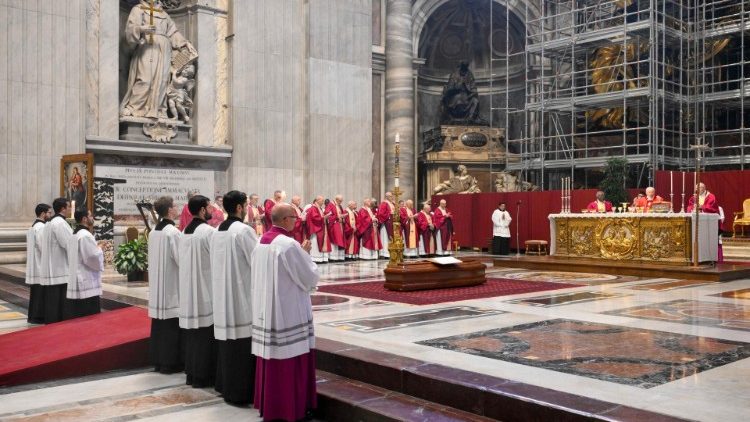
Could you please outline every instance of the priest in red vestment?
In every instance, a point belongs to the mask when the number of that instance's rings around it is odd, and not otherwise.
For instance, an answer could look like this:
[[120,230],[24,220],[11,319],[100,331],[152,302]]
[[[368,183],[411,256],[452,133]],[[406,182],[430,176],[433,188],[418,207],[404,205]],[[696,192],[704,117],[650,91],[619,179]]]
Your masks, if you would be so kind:
[[314,262],[320,263],[324,262],[328,262],[331,248],[329,229],[327,220],[330,215],[324,211],[324,200],[323,196],[317,196],[315,201],[306,213],[306,224],[312,245],[310,254]]
[[210,205],[211,210],[210,219],[206,221],[212,227],[216,228],[226,219],[226,215],[223,209],[223,205],[222,204],[223,200],[223,196],[216,196],[215,201]]
[[295,221],[295,225],[292,231],[292,235],[301,245],[306,238],[307,240],[307,234],[305,228],[305,214],[301,206],[301,197],[297,195],[294,195],[291,200],[291,204],[296,213],[298,217]]
[[265,200],[263,206],[264,210],[264,224],[267,231],[272,226],[271,217],[271,211],[274,206],[279,203],[282,203],[285,198],[285,192],[280,190],[276,190],[273,194],[273,198]]
[[372,209],[372,199],[366,198],[363,202],[363,206],[359,211],[357,223],[357,234],[360,239],[360,249],[359,258],[366,260],[374,260],[378,259],[378,254],[382,247],[378,230],[378,221],[376,216]]
[[[186,202],[181,212],[178,226],[178,230],[182,232],[192,220],[193,217],[189,210]],[[199,192],[190,189],[187,193],[187,201],[188,201]]]
[[425,203],[421,212],[417,213],[416,222],[419,234],[419,254],[422,256],[429,256],[434,255],[436,251],[435,242],[435,234],[434,236],[435,227],[431,213],[431,207],[429,204]]
[[588,212],[599,213],[612,212],[612,206],[611,202],[605,200],[605,193],[602,191],[598,191],[596,194],[596,200],[588,204],[587,208]]
[[252,255],[251,276],[252,296],[251,300],[252,320],[252,354],[257,356],[254,403],[264,421],[280,420],[287,421],[306,420],[317,405],[315,359],[315,343],[313,315],[310,296],[315,289],[319,279],[317,267],[309,256],[310,242],[306,241],[301,245],[290,236],[297,216],[291,205],[281,203],[271,211],[273,227],[262,236]]
[[262,236],[265,231],[264,221],[265,217],[265,213],[262,208],[258,206],[259,196],[253,193],[249,196],[245,221],[251,228],[253,228],[258,236]]
[[418,237],[416,223],[415,224],[416,213],[413,206],[413,201],[410,199],[405,202],[405,206],[400,209],[400,219],[403,233],[404,251],[404,257],[418,257]]
[[435,225],[436,251],[437,255],[442,255],[446,256],[451,254],[453,250],[453,227],[452,214],[447,209],[447,201],[444,199],[440,199],[439,206],[434,212],[433,219]]
[[639,208],[648,213],[654,203],[660,203],[664,201],[660,196],[656,195],[655,188],[651,187],[647,187],[645,191],[645,196],[639,197],[634,200],[634,205]]
[[386,258],[390,258],[388,247],[393,237],[393,231],[392,216],[396,209],[394,202],[393,194],[390,192],[385,192],[385,200],[380,203],[377,212],[377,219],[380,226],[380,236],[382,248],[379,253],[380,257]]
[[331,246],[330,261],[344,261],[345,257],[346,242],[344,232],[344,220],[346,217],[342,206],[343,196],[339,194],[334,197],[334,200],[329,202],[325,209],[326,214],[329,214],[328,223]]
[[358,221],[357,205],[355,201],[349,201],[344,213],[345,216],[344,221],[344,231],[346,247],[345,252],[345,260],[356,260],[358,257],[360,246],[359,236],[357,234],[357,219]]
[[[710,213],[719,214],[719,208],[717,200],[714,194],[706,190],[706,185],[702,182],[698,184],[698,201],[699,211],[705,213]],[[695,205],[695,194],[688,200],[687,212],[693,212]]]

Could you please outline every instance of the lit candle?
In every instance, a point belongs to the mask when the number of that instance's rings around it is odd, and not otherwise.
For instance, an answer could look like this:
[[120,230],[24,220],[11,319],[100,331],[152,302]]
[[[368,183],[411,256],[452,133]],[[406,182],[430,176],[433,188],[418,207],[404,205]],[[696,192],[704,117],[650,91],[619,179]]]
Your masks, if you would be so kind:
[[670,192],[672,191],[673,183],[673,171],[670,171]]
[[682,172],[682,193],[684,196],[685,192],[685,172]]
[[74,199],[71,203],[71,207],[70,216],[72,218],[74,218],[74,214],[76,209],[76,203]]
[[399,187],[399,177],[396,177],[395,180],[395,187]]
[[395,137],[395,143],[398,144],[400,143],[400,135],[398,132]]

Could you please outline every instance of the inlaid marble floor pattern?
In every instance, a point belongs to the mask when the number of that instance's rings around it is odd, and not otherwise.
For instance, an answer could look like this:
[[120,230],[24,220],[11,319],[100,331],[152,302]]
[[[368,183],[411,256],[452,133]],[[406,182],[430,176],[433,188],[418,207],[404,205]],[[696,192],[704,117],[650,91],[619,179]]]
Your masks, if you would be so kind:
[[[312,299],[318,337],[416,359],[693,420],[710,421],[746,421],[750,398],[750,279],[715,284],[663,278],[642,279],[633,277],[500,268],[493,268],[488,260],[488,274],[495,278],[579,285],[556,290],[418,306],[344,295],[315,293]],[[139,373],[93,381],[53,386],[46,385],[34,392],[19,391],[0,396],[0,420],[66,420],[102,410],[109,420],[150,418],[156,420],[257,420],[257,412],[225,406],[212,390],[193,390],[184,388],[184,377]],[[320,265],[321,286],[383,281],[382,271],[388,261],[351,262]],[[147,295],[147,286],[115,282],[105,284],[107,294],[129,298],[129,302],[140,307]]]

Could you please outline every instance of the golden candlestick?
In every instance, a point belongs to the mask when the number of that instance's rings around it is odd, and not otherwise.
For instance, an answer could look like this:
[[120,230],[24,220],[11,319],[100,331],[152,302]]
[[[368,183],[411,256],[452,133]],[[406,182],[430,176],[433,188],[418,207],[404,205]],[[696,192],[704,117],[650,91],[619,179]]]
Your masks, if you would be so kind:
[[404,244],[401,234],[401,228],[399,203],[399,199],[402,193],[398,182],[400,174],[399,163],[400,146],[399,139],[399,134],[396,135],[395,154],[395,186],[392,192],[394,196],[394,211],[392,215],[393,238],[388,247],[390,256],[388,267],[393,267],[403,265]]

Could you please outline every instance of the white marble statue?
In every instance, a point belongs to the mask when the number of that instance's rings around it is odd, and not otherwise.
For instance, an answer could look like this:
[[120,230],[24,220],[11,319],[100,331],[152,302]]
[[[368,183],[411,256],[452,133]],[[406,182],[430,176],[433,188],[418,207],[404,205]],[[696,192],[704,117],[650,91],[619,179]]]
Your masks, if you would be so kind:
[[188,123],[192,114],[192,110],[193,102],[191,98],[191,93],[195,85],[195,67],[191,64],[184,67],[180,73],[174,71],[167,94],[168,99],[169,117],[175,119]]
[[437,185],[433,190],[433,194],[437,195],[453,193],[480,193],[481,191],[478,186],[477,179],[474,177],[468,174],[468,170],[466,166],[462,165],[458,165],[456,169],[457,174],[453,177]]
[[[177,60],[180,54],[191,56],[190,62],[198,56],[193,47],[178,31],[174,22],[164,10],[161,1],[156,1],[153,16],[153,27],[150,23],[150,1],[143,0],[131,9],[125,29],[125,42],[134,49],[129,68],[127,90],[120,107],[121,117],[167,118],[167,93],[172,72],[181,72],[187,64],[184,60]],[[177,62],[178,68],[174,68]]]

